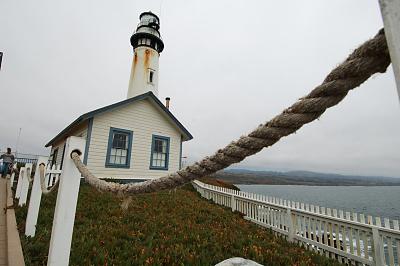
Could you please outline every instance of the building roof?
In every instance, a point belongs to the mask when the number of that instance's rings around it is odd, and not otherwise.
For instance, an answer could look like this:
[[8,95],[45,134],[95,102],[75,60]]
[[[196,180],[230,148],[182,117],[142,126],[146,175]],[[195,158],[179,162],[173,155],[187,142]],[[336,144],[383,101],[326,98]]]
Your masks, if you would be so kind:
[[60,140],[64,136],[70,132],[70,130],[89,119],[95,116],[114,109],[125,105],[137,102],[142,100],[149,99],[158,107],[162,110],[171,121],[181,132],[183,139],[181,140],[185,141],[193,139],[193,137],[190,133],[178,120],[163,104],[151,91],[128,99],[103,107],[84,114],[78,117],[78,118],[65,128],[45,145],[45,147],[48,147]]

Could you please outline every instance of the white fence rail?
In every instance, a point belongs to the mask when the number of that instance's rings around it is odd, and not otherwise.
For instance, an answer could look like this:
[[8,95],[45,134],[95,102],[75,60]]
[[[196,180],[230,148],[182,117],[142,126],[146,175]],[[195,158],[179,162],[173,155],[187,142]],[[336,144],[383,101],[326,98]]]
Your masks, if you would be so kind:
[[273,197],[228,189],[206,184],[196,180],[192,184],[198,192],[205,198],[244,214],[246,219],[262,226],[268,228],[292,241],[297,243],[326,256],[351,265],[399,265],[400,251],[400,237],[399,222],[395,220],[384,219],[383,226],[380,217],[375,218],[361,214],[353,213],[281,199]]

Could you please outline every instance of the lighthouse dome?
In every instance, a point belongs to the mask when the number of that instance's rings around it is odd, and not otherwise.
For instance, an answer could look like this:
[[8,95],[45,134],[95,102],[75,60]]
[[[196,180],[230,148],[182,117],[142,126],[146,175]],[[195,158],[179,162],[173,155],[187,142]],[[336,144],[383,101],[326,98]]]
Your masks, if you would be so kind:
[[161,38],[161,36],[159,31],[160,27],[160,21],[157,15],[149,11],[150,12],[143,12],[139,17],[140,21],[134,33],[131,38],[131,43],[134,49],[140,46],[146,46],[150,47],[154,49],[158,52],[161,53],[164,48],[164,44]]

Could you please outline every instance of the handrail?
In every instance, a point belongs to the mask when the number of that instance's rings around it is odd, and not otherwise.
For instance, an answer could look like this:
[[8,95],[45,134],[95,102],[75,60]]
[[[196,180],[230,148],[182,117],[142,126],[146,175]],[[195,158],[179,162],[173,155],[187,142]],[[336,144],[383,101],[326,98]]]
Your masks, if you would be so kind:
[[229,189],[211,185],[196,180],[191,183],[203,198],[212,199],[215,203],[229,207],[234,211],[242,212],[245,216],[244,218],[257,224],[271,229],[291,241],[303,243],[310,249],[325,253],[330,257],[345,262],[353,261],[369,265],[398,265],[400,250],[400,235],[399,222],[395,219],[390,224],[390,220],[385,218],[383,227],[378,216],[373,224],[373,217],[361,214],[346,212],[339,210],[327,208],[286,200]]
[[[358,226],[362,228],[366,228],[370,229],[377,228],[382,231],[387,231],[385,232],[396,234],[400,234],[400,231],[393,229],[366,223],[362,223],[357,221],[353,221],[343,218],[328,215],[310,211],[304,210],[300,208],[297,208],[286,205],[282,205],[277,203],[273,203],[263,200],[256,199],[250,198],[243,196],[230,192],[226,192],[220,191],[214,188],[206,188],[212,190],[216,193],[233,195],[237,198],[240,198],[249,201],[268,205],[279,208],[285,209],[289,209],[296,212],[313,216],[316,216],[338,222],[341,222],[345,224],[348,223]],[[202,187],[202,186],[207,185],[197,180],[193,181],[193,182]]]

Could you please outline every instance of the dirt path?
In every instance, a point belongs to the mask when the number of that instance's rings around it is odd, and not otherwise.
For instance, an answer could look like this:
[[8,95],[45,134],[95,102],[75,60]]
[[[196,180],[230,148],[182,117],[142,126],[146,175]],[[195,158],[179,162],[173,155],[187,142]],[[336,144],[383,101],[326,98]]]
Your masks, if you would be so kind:
[[6,208],[6,179],[0,178],[0,266],[5,265],[7,265],[6,244],[7,246],[6,240],[7,242],[6,235],[6,216],[4,212],[4,208]]

